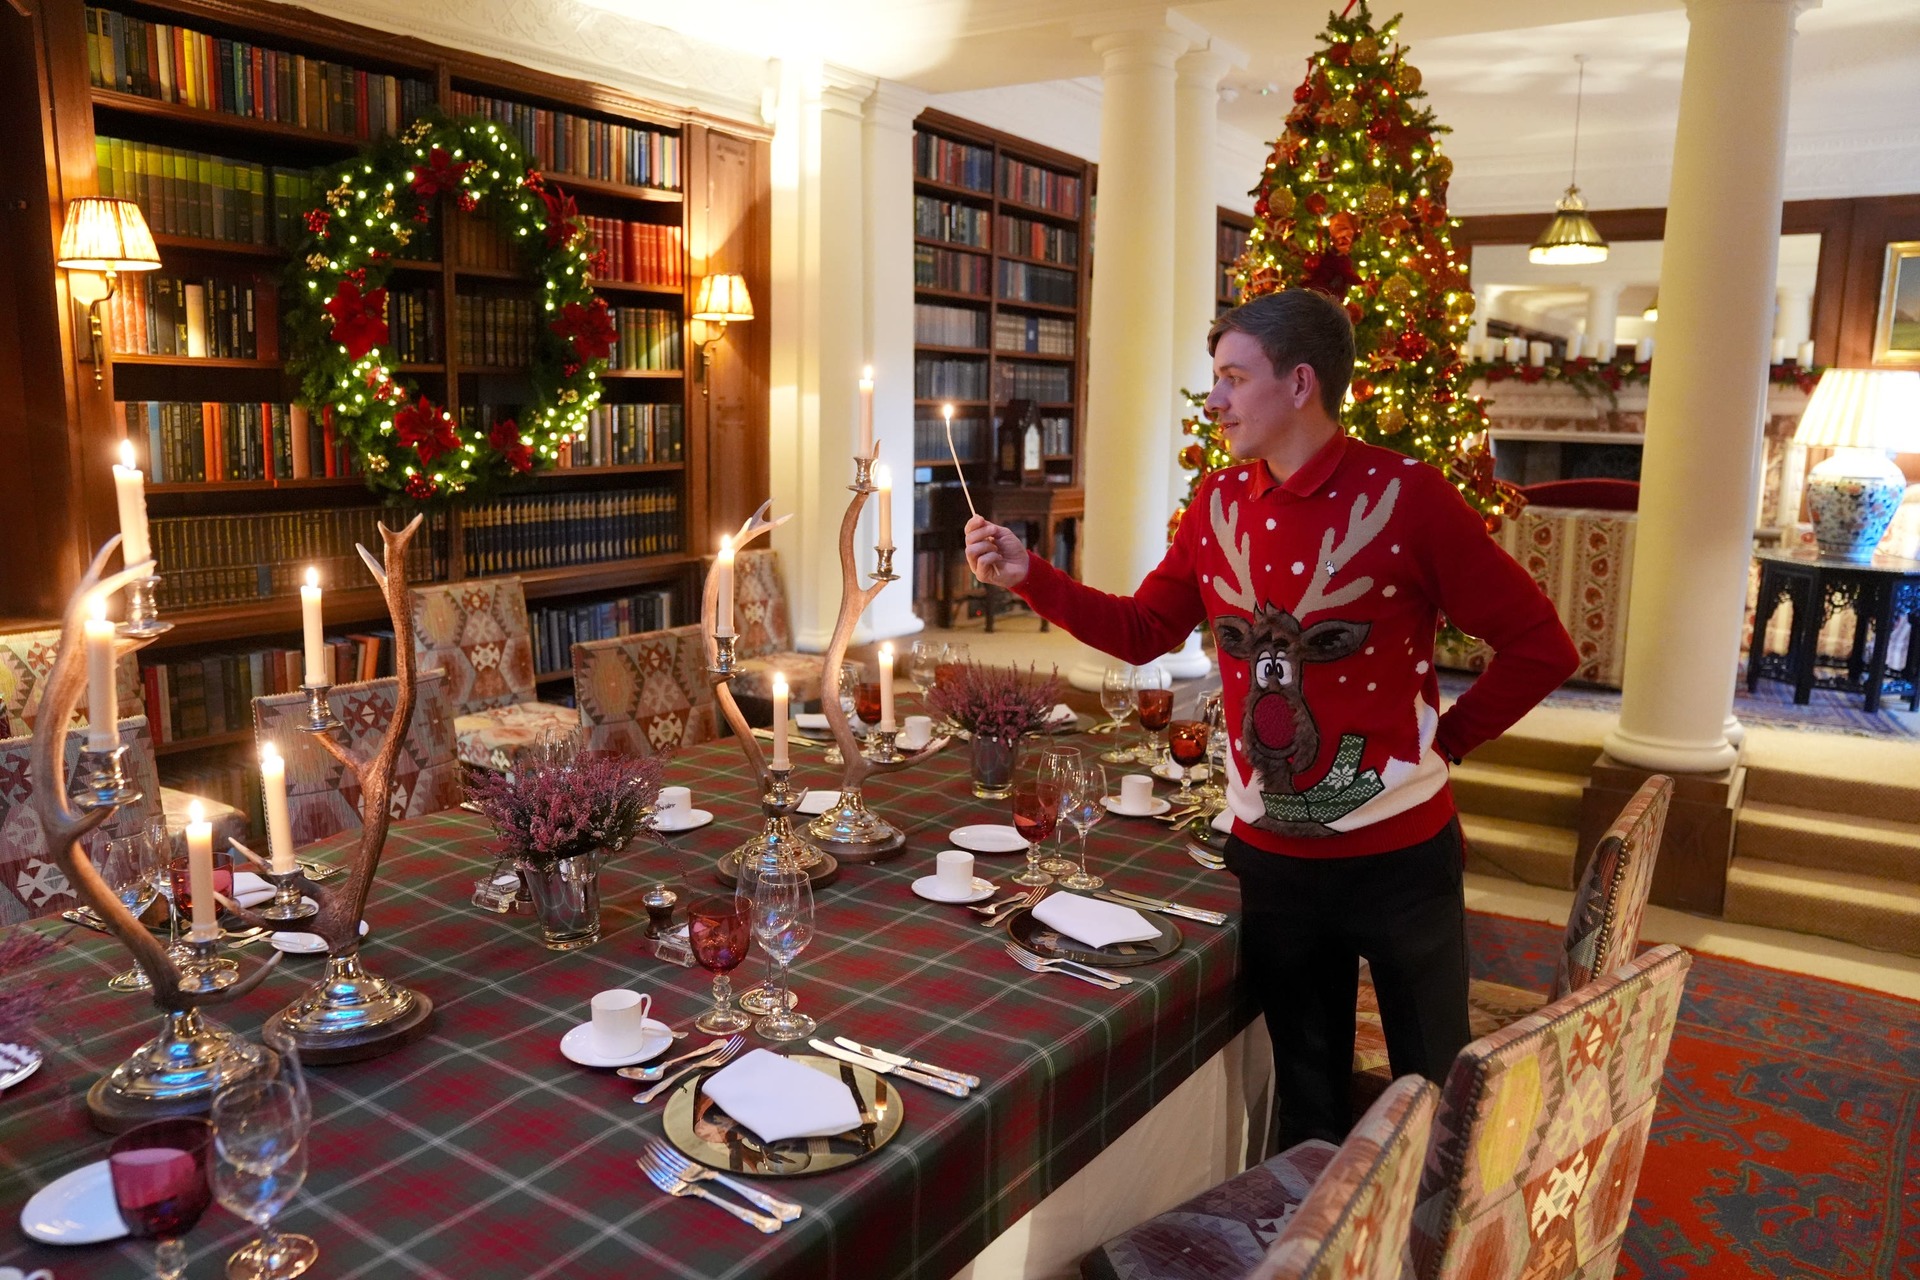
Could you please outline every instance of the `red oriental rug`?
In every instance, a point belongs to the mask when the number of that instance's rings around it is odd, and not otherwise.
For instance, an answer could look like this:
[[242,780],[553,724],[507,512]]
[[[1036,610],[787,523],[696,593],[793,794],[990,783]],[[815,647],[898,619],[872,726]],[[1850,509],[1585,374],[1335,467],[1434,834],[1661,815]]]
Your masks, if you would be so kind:
[[[1920,1004],[1849,985],[1705,955],[1696,955],[1671,1049],[1619,1273],[1622,1280],[1713,1280],[1762,1276],[1774,1280],[1912,1280],[1920,1276]],[[1542,990],[1551,984],[1559,927],[1470,912],[1469,932],[1475,975]]]

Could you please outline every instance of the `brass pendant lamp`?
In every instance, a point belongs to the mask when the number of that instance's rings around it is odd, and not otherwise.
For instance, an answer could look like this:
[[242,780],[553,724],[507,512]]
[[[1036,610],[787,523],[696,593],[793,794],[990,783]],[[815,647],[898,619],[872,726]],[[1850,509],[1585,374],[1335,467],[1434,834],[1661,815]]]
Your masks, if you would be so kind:
[[1586,206],[1577,186],[1577,165],[1580,118],[1583,100],[1585,55],[1576,55],[1579,69],[1574,128],[1573,162],[1569,185],[1564,195],[1556,204],[1554,217],[1533,244],[1529,252],[1529,261],[1543,265],[1572,265],[1596,263],[1607,259],[1610,247],[1586,214]]

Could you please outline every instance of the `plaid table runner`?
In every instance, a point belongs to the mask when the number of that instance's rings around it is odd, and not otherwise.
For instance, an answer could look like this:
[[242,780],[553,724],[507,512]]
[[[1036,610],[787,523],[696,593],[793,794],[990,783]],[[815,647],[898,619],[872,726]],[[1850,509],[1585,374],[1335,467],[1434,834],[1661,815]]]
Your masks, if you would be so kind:
[[[717,821],[678,838],[674,852],[636,845],[602,872],[604,939],[579,953],[545,951],[534,918],[483,913],[467,902],[473,880],[490,865],[484,821],[458,811],[395,823],[369,905],[368,968],[431,995],[439,1018],[432,1036],[373,1062],[310,1069],[315,1115],[308,1180],[281,1223],[320,1241],[319,1273],[338,1280],[359,1276],[504,1277],[635,1275],[686,1277],[947,1277],[1106,1147],[1249,1023],[1255,1010],[1237,985],[1237,918],[1220,928],[1179,921],[1186,944],[1119,993],[1018,968],[974,914],[910,894],[955,825],[1007,820],[1007,806],[970,797],[965,743],[868,787],[869,805],[910,833],[907,853],[881,866],[849,866],[817,899],[817,937],[796,963],[794,989],[822,1030],[980,1075],[985,1085],[962,1101],[904,1082],[905,1128],[881,1153],[844,1171],[777,1182],[777,1193],[807,1206],[802,1219],[767,1237],[702,1202],[659,1195],[633,1164],[642,1137],[660,1134],[659,1105],[634,1105],[635,1084],[564,1060],[557,1040],[587,1016],[593,992],[623,986],[652,993],[655,1017],[682,1028],[706,1005],[709,975],[656,960],[645,948],[639,886],[712,860],[759,826],[738,745],[720,741],[681,754],[667,769]],[[127,961],[112,941],[77,930],[57,963],[85,978],[44,1067],[0,1101],[0,1262],[72,1276],[151,1275],[147,1241],[55,1249],[26,1242],[16,1216],[35,1188],[104,1155],[107,1142],[85,1119],[84,1090],[152,1033],[158,1018],[141,997],[107,992],[104,980]],[[1162,823],[1108,816],[1092,831],[1090,860],[1110,884],[1203,907],[1238,910],[1233,878],[1196,867]],[[314,978],[322,958],[287,956],[267,983],[217,1016],[249,1034]],[[216,1206],[188,1238],[194,1275],[216,1274],[250,1230]],[[817,748],[795,748],[797,782],[836,785]],[[1002,885],[1022,858],[980,856],[976,871]],[[737,987],[757,981],[765,966],[757,953],[735,975]]]

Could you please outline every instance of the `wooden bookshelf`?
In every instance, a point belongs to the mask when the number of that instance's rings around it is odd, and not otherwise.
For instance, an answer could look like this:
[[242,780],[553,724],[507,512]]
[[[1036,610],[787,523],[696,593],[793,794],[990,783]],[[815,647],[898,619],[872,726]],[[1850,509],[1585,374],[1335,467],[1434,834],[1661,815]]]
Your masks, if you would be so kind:
[[1244,249],[1248,235],[1256,224],[1252,217],[1224,207],[1217,207],[1216,290],[1216,315],[1231,308],[1238,302],[1232,283],[1232,267]]

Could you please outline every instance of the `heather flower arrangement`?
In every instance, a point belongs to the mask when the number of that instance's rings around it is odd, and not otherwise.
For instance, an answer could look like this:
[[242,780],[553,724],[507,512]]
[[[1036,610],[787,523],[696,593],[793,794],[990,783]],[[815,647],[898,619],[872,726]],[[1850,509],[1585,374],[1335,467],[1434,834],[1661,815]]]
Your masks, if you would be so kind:
[[535,867],[547,867],[564,858],[623,848],[639,829],[661,786],[663,767],[660,758],[594,754],[563,764],[546,764],[482,778],[469,785],[469,797],[493,825],[499,838],[494,851]]
[[1031,664],[1023,674],[1018,668],[983,665],[969,661],[931,691],[926,699],[934,711],[961,726],[972,736],[1012,743],[1024,734],[1042,729],[1059,695],[1058,668],[1039,678]]
[[77,993],[78,979],[53,979],[30,972],[61,948],[62,943],[23,926],[17,926],[0,934],[0,1044],[25,1040],[33,1026],[46,1015]]

